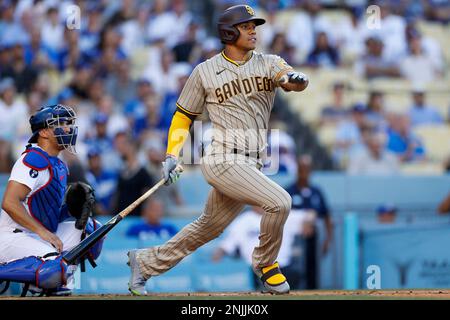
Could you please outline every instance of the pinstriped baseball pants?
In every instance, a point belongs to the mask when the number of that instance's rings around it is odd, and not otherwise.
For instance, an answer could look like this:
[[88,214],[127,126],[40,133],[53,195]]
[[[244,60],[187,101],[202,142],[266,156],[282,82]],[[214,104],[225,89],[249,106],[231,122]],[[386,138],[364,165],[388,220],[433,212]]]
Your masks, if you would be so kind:
[[234,154],[206,155],[202,160],[201,168],[206,180],[213,187],[209,194],[203,214],[197,219],[179,231],[176,235],[163,245],[139,250],[137,254],[137,259],[142,273],[145,278],[158,275],[167,271],[173,267],[185,257],[204,244],[218,237],[242,210],[246,204],[261,206],[264,210],[260,227],[259,245],[253,251],[253,268],[260,277],[260,268],[273,264],[277,257],[281,244],[283,228],[291,208],[291,197],[286,191],[259,171],[260,166],[256,159]]

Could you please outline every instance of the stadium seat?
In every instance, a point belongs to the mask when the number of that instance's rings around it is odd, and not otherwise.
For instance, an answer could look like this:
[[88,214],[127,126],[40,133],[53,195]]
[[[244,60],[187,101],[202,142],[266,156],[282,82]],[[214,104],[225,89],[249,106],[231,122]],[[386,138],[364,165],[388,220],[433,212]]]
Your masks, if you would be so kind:
[[427,156],[434,161],[442,161],[446,159],[450,154],[450,125],[423,125],[414,129],[414,133],[421,138],[425,146]]
[[449,89],[450,79],[448,78],[445,78],[441,79],[436,79],[438,80],[427,84],[425,88],[426,90],[429,94],[438,93],[445,94],[449,94],[448,89]]
[[319,17],[324,17],[334,25],[341,23],[344,20],[350,20],[350,15],[348,11],[347,10],[337,9],[322,9],[320,13]]
[[322,104],[315,95],[305,95],[294,102],[290,104],[293,111],[297,112],[302,119],[308,123],[313,124],[317,124],[320,119],[320,107]]
[[308,75],[311,80],[307,89],[300,95],[289,93],[282,93],[283,98],[287,100],[293,111],[299,113],[301,118],[307,122],[313,124],[317,124],[319,121],[322,108],[329,102],[329,96],[323,93],[325,92],[331,92],[333,84],[337,81],[345,81],[349,76],[348,70],[342,69],[325,70],[305,69],[301,69],[301,71]]
[[352,70],[348,68],[325,68],[317,70],[315,76],[315,80],[320,82],[320,89],[323,93],[323,90],[332,90],[332,85],[336,82],[342,82],[346,83],[350,81],[354,76]]
[[443,118],[444,119],[450,119],[450,92],[448,88],[450,88],[450,84],[447,84],[447,90],[445,91],[440,91],[435,93],[431,92],[427,94],[426,99],[426,103],[431,106],[437,109],[437,110]]
[[138,79],[142,74],[146,67],[149,63],[150,53],[150,47],[146,46],[140,48],[133,51],[131,57],[130,56],[131,66],[131,78],[136,79]]
[[291,23],[294,16],[300,12],[297,10],[282,10],[278,12],[277,12],[275,16],[275,24],[280,26],[282,31],[285,32],[289,27]]
[[411,99],[410,95],[402,94],[391,93],[387,93],[384,100],[385,102],[385,111],[390,112],[403,113],[407,113],[409,110],[411,106]]
[[350,67],[354,65],[358,58],[358,54],[356,52],[349,50],[345,48],[342,48],[341,51],[341,59],[340,57],[341,63],[342,65]]
[[447,39],[443,46],[444,56],[448,65],[449,61],[450,63],[450,46],[448,46],[447,42],[450,37],[450,24],[448,24],[445,31],[446,32],[445,39]]
[[351,106],[357,103],[365,103],[368,101],[368,97],[369,97],[368,93],[365,89],[359,88],[354,88],[351,90],[347,91],[347,93],[349,101],[350,106]]
[[63,89],[71,80],[73,76],[73,72],[65,72],[60,74],[54,69],[50,69],[45,76],[46,77],[46,81],[48,81],[49,90],[52,95],[55,95]]
[[317,133],[318,133],[318,137],[320,142],[321,142],[330,152],[333,147],[335,143],[336,139],[336,129],[337,131],[336,125],[330,124],[328,125],[324,125],[320,126]]
[[450,32],[448,27],[446,28],[443,24],[430,22],[423,20],[419,20],[417,24],[419,31],[425,36],[429,37],[433,39],[439,43],[444,55],[444,58],[447,62],[450,61],[450,49],[448,45],[448,40],[450,37]]
[[369,81],[370,90],[375,90],[390,93],[407,93],[411,92],[412,88],[412,83],[407,80],[399,78],[377,78]]

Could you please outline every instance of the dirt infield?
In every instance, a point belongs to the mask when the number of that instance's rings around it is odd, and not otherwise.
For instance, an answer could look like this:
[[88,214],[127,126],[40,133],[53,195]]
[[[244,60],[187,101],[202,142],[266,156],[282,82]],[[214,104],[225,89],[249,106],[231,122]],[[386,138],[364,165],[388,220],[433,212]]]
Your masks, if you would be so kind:
[[225,299],[238,300],[337,300],[398,299],[450,299],[450,290],[446,289],[438,290],[429,290],[422,289],[418,290],[325,290],[303,291],[293,291],[286,295],[274,295],[255,292],[219,293],[154,293],[139,297],[134,297],[130,295],[109,294],[93,295],[75,295],[68,297],[31,297],[21,298],[14,296],[0,296],[0,300],[29,299],[84,300],[182,300],[223,300]]

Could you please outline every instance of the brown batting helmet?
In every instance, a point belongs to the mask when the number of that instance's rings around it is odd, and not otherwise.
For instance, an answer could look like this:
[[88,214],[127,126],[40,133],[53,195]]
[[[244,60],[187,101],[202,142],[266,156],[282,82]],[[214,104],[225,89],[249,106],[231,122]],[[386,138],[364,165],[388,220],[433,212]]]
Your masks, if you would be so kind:
[[219,36],[223,44],[231,44],[235,42],[239,37],[240,33],[236,26],[241,23],[252,21],[257,25],[261,25],[265,23],[264,19],[255,17],[254,10],[250,6],[246,5],[237,5],[229,8],[224,11],[220,17],[218,23],[218,28]]

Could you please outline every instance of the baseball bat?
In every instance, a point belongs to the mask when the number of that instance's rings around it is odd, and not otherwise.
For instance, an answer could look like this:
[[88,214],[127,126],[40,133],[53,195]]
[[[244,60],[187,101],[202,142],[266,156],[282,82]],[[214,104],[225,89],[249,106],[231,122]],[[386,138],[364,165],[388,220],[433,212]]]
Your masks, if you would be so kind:
[[[63,256],[63,260],[69,265],[76,264],[76,260],[85,255],[91,247],[92,247],[101,239],[112,229],[124,218],[139,205],[165,183],[165,179],[161,179],[160,181],[136,200],[123,210],[111,219],[98,229],[91,234]],[[179,172],[183,171],[182,165],[178,165],[175,170]]]

